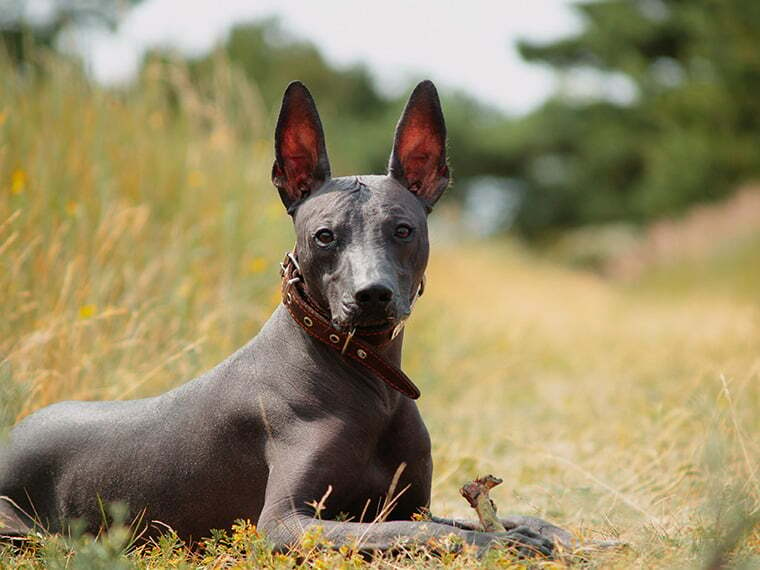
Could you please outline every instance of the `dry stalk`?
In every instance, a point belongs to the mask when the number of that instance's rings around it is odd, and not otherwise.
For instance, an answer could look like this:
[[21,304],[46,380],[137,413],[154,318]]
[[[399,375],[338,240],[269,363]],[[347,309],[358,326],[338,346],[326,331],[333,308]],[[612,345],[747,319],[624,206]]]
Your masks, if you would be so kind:
[[503,480],[492,475],[488,475],[474,480],[465,484],[460,490],[461,495],[466,499],[472,508],[476,510],[479,519],[484,532],[506,532],[505,528],[500,522],[496,513],[497,509],[495,504],[489,496],[489,491],[494,487],[502,483]]

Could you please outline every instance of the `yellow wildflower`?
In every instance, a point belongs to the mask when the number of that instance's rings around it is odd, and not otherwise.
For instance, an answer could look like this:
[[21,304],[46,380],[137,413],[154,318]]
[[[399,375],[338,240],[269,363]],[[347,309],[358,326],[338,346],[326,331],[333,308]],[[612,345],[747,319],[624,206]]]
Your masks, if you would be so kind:
[[79,318],[85,320],[83,319],[88,319],[92,317],[96,314],[97,308],[95,304],[87,304],[79,307]]
[[248,265],[248,268],[251,273],[260,273],[267,269],[268,264],[267,260],[263,257],[258,256],[251,259]]
[[12,173],[11,180],[11,193],[16,195],[20,194],[24,191],[27,181],[27,176],[25,171],[21,169],[17,169]]

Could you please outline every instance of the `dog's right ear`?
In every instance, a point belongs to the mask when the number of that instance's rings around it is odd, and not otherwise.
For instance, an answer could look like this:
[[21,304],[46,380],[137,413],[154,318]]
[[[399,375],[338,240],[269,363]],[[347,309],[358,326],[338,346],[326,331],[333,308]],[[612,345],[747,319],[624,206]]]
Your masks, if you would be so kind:
[[331,177],[330,168],[321,121],[313,99],[307,88],[300,81],[293,81],[288,86],[284,94],[275,134],[275,160],[272,171],[272,181],[277,188],[284,204],[291,214],[293,207]]

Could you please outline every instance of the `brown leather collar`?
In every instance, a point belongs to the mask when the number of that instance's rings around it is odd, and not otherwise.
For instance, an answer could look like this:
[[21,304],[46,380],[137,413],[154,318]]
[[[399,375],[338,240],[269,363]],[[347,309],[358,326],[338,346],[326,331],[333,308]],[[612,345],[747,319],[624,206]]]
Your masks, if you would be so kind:
[[[382,330],[365,333],[346,332],[335,329],[328,318],[311,303],[302,288],[303,282],[295,253],[287,253],[281,265],[283,303],[291,316],[300,327],[311,336],[367,369],[388,385],[411,399],[417,399],[420,395],[420,391],[404,372],[388,362],[372,347],[382,347],[391,342],[401,330],[403,323]],[[424,291],[421,284],[415,299]]]

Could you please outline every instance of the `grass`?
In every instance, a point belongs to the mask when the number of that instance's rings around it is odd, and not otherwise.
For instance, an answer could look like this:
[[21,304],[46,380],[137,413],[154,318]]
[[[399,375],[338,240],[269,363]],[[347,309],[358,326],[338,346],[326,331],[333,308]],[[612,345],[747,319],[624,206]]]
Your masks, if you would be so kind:
[[[630,544],[628,549],[595,555],[585,565],[602,568],[757,567],[760,563],[760,490],[760,304],[747,283],[760,263],[758,243],[697,266],[662,268],[632,284],[620,284],[545,261],[509,241],[450,244],[439,238],[434,245],[427,290],[409,327],[404,367],[424,392],[419,403],[434,441],[433,511],[440,515],[471,516],[457,488],[476,474],[494,473],[506,480],[493,494],[502,511],[540,515],[590,538],[618,538]],[[36,70],[21,75],[0,63],[0,411],[3,427],[57,400],[130,398],[158,394],[208,369],[254,335],[278,301],[277,261],[293,240],[289,222],[270,183],[272,112],[258,105],[254,88],[223,64],[211,84],[193,87],[182,66],[150,67],[135,88],[114,94],[89,86],[77,68],[41,52]],[[241,522],[233,531],[212,537],[202,553],[190,553],[169,533],[158,543],[127,551],[129,531],[119,524],[103,537],[40,537],[21,551],[0,546],[1,567],[291,567],[299,563],[322,567],[367,565],[354,552],[322,550],[320,536],[309,536],[293,555],[274,555],[252,526]],[[403,558],[370,561],[376,567],[470,567],[475,559],[421,550]],[[507,567],[519,564],[505,554],[494,553],[482,564]],[[541,567],[560,567],[563,563],[538,562]]]

